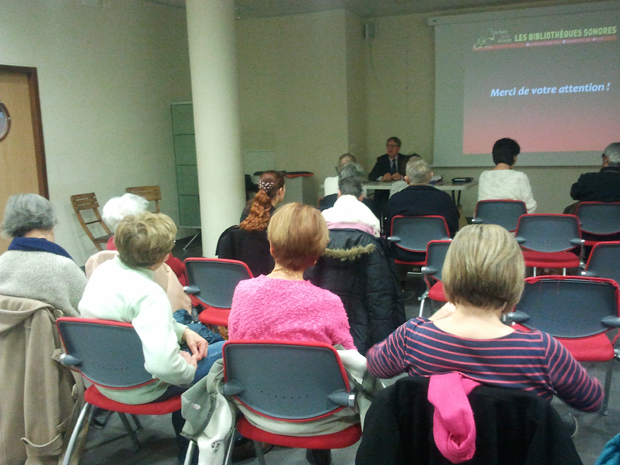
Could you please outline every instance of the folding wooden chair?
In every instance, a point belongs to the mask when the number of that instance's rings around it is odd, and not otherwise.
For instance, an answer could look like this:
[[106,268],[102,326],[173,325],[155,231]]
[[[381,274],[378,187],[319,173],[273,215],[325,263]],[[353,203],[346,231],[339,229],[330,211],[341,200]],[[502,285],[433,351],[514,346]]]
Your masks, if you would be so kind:
[[[84,194],[79,194],[71,196],[71,200],[73,208],[80,223],[86,233],[97,249],[100,251],[104,250],[103,243],[104,246],[113,235],[112,233],[103,220],[98,210],[99,206],[95,193],[88,193]],[[94,225],[98,224],[101,229],[105,232],[105,235],[99,236],[95,236],[90,229],[90,225]],[[91,218],[94,217],[94,220],[86,221],[81,213],[87,210],[91,210]]]

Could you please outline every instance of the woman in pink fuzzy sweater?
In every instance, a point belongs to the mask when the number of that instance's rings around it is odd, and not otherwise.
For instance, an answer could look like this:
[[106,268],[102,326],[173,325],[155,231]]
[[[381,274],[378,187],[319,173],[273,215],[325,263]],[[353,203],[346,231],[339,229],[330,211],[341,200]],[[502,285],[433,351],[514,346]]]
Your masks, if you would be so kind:
[[329,291],[316,287],[303,279],[303,272],[315,263],[325,249],[329,238],[327,226],[319,211],[310,206],[292,203],[279,209],[271,219],[268,229],[270,249],[275,261],[275,267],[269,275],[240,282],[235,291],[229,318],[229,339],[272,339],[292,341],[318,341],[333,345],[340,344],[346,349],[355,349],[345,309],[339,297]]

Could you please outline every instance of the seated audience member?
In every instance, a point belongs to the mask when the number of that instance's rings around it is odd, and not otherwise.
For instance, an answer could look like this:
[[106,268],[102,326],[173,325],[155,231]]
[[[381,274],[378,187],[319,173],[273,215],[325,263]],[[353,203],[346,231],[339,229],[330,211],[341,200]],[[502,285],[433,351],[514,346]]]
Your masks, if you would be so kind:
[[362,202],[364,198],[363,189],[363,182],[362,178],[356,177],[350,177],[339,180],[338,198],[333,207],[322,211],[322,214],[326,221],[329,229],[346,228],[360,229],[378,238],[380,234],[380,223],[378,219],[371,210]]
[[577,201],[620,202],[620,142],[616,142],[608,145],[602,155],[602,167],[599,172],[594,172],[582,174],[579,178],[577,182],[572,185],[570,193],[571,197]]
[[410,186],[391,197],[387,206],[388,230],[391,226],[392,218],[397,215],[410,216],[421,216],[434,215],[443,216],[446,220],[451,238],[457,232],[460,215],[450,195],[429,185],[431,179],[433,175],[427,162],[420,158],[412,158],[407,164],[407,174],[404,179]]
[[[341,180],[352,177],[363,178],[365,177],[364,171],[361,165],[355,162],[349,162],[341,168],[338,179]],[[322,211],[329,208],[332,208],[339,196],[337,192],[326,196],[319,200],[319,209]],[[363,187],[363,196],[362,202],[376,215],[374,206],[374,202],[366,197],[366,189]]]
[[3,233],[12,239],[7,251],[0,255],[0,374],[3,398],[0,402],[0,463],[8,465],[29,464],[59,464],[72,431],[83,399],[84,386],[80,374],[73,372],[52,359],[53,352],[62,348],[54,322],[60,316],[79,317],[78,304],[86,284],[86,277],[64,249],[54,242],[54,227],[57,222],[57,217],[51,202],[35,193],[13,195],[7,201],[2,228]]
[[[117,226],[126,216],[139,214],[147,210],[149,203],[145,198],[131,193],[127,193],[120,197],[115,197],[109,200],[104,206],[102,210],[102,216],[104,221],[113,232],[115,231]],[[172,270],[179,281],[183,286],[187,285],[185,274],[185,268],[183,262],[170,254],[166,263]],[[116,250],[114,243],[114,237],[110,237],[106,246],[106,250]]]
[[285,179],[282,173],[277,171],[265,171],[260,177],[258,184],[259,190],[243,210],[240,220],[240,228],[249,231],[266,231],[269,220],[275,211],[276,207],[283,201],[285,194]]
[[63,312],[68,316],[79,316],[78,305],[86,285],[86,277],[67,252],[60,246],[54,243],[54,227],[57,222],[56,213],[50,201],[39,195],[30,193],[15,195],[9,198],[5,211],[4,221],[2,225],[3,233],[12,238],[8,251],[0,255],[0,295],[27,298],[42,301]]
[[484,171],[481,175],[479,180],[478,201],[483,200],[503,199],[518,200],[525,202],[528,213],[534,213],[537,204],[533,197],[529,181],[527,177],[524,173],[513,170],[517,157],[520,152],[520,147],[516,141],[508,138],[504,138],[495,142],[492,151],[493,161],[496,165],[495,169]]
[[351,153],[347,153],[340,156],[337,163],[336,170],[338,175],[331,177],[327,177],[324,182],[324,196],[328,196],[330,195],[337,194],[338,190],[338,184],[340,172],[343,167],[347,164],[351,162],[356,163],[356,159]]
[[587,374],[585,370],[557,340],[542,331],[520,332],[500,322],[502,314],[511,311],[520,298],[524,285],[525,266],[521,250],[514,238],[504,229],[496,225],[470,225],[462,229],[453,240],[447,253],[442,273],[444,291],[449,303],[430,318],[414,318],[402,325],[385,341],[372,347],[367,354],[369,372],[377,377],[390,378],[401,373],[424,376],[442,373],[457,372],[479,383],[513,389],[527,390],[549,400],[555,395],[573,407],[585,411],[595,411],[600,408],[603,398],[603,391],[598,381]]
[[221,234],[216,247],[217,258],[243,261],[249,268],[253,276],[266,275],[270,273],[275,265],[269,250],[269,244],[267,238],[267,228],[270,220],[275,211],[277,205],[283,201],[285,195],[284,176],[279,171],[266,171],[261,176],[259,182],[259,189],[252,201],[248,203],[241,217],[241,224],[229,227]]
[[[194,383],[205,377],[214,362],[222,357],[222,342],[210,344],[198,334],[173,320],[170,303],[163,289],[153,280],[154,272],[164,264],[173,247],[177,230],[173,221],[166,215],[145,212],[125,217],[116,227],[115,244],[119,252],[118,256],[103,263],[95,269],[87,285],[78,309],[84,317],[126,322],[133,325],[142,343],[146,369],[157,380],[150,384],[130,389],[114,390],[99,388],[102,394],[116,401],[131,404],[141,404],[165,400],[184,391],[184,386]],[[184,423],[179,411],[173,414],[173,422],[181,450],[180,459],[184,458],[187,441],[179,435]],[[180,343],[186,343],[188,352],[180,350]]]
[[[340,344],[346,349],[355,349],[346,313],[339,297],[304,280],[304,271],[315,263],[324,251],[329,239],[328,229],[325,221],[318,210],[310,206],[290,202],[275,213],[268,227],[268,237],[275,264],[274,270],[268,275],[240,282],[235,290],[229,320],[229,335],[231,340],[264,339],[295,341],[316,341],[335,345]],[[340,414],[327,417],[325,421],[317,420],[303,424],[283,422],[281,429],[270,431],[281,434],[299,434],[304,431],[326,434],[343,430],[360,420],[350,409],[346,409]],[[309,451],[307,455],[312,463],[329,463],[330,451]],[[251,413],[239,406],[242,412],[260,424],[260,418],[251,417]],[[273,429],[280,425],[271,425]]]

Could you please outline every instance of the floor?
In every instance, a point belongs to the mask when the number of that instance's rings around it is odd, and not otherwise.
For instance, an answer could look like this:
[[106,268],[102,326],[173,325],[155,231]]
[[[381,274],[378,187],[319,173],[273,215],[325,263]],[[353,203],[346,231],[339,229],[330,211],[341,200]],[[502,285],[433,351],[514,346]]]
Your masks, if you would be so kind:
[[[104,429],[90,427],[87,445],[81,463],[91,465],[177,465],[177,448],[169,415],[160,417],[154,416],[140,417],[144,429],[138,434],[142,447],[138,452],[134,452],[131,442],[124,429],[118,415],[113,415]],[[553,404],[562,416],[568,418],[570,412],[578,419],[579,429],[574,441],[576,447],[584,464],[593,465],[606,442],[620,432],[620,363],[614,363],[614,381],[611,392],[609,415],[591,414],[575,411],[558,400],[554,400]],[[305,451],[301,450],[276,447],[266,455],[267,465],[306,465]],[[424,291],[424,284],[420,278],[410,274],[407,281],[407,290],[412,296],[406,303],[407,317],[417,316],[419,308],[417,297]],[[348,448],[333,451],[332,460],[333,465],[354,465],[357,444]],[[184,245],[181,240],[173,254],[182,259],[188,256],[201,256],[199,238],[185,251],[181,250]],[[603,382],[605,373],[603,366],[592,363],[585,365],[589,372]],[[236,463],[243,464],[258,464],[255,458]],[[425,314],[431,310],[425,307]]]

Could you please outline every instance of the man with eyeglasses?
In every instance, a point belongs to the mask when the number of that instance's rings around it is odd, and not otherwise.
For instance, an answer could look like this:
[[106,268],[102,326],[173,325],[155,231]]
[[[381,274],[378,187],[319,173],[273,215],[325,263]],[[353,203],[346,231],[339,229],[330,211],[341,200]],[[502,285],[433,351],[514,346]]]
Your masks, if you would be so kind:
[[394,181],[401,180],[405,174],[405,169],[408,157],[400,153],[401,141],[398,137],[390,137],[386,143],[386,147],[387,153],[378,157],[375,165],[369,175],[369,181]]

